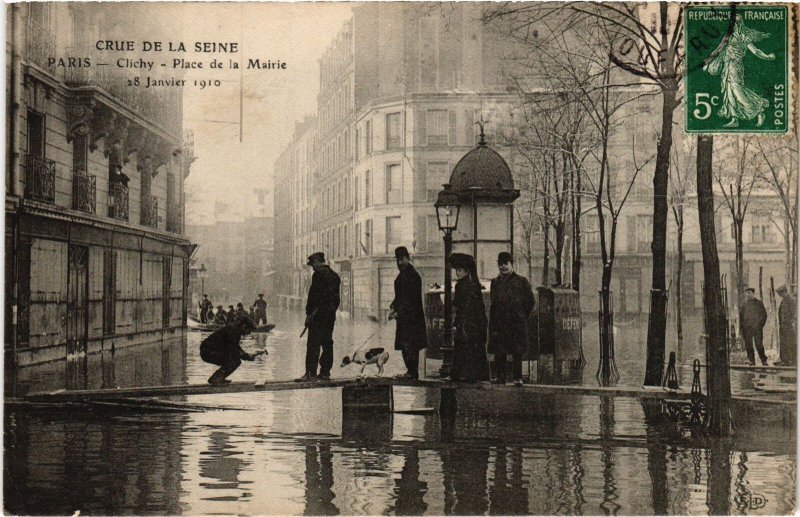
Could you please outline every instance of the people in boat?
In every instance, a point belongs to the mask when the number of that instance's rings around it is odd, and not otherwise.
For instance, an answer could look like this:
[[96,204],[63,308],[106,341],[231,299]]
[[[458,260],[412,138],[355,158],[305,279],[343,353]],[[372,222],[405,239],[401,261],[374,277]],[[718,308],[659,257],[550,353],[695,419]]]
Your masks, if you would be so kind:
[[236,322],[236,313],[234,309],[233,305],[228,305],[228,309],[226,314],[227,322],[232,324]]
[[208,380],[209,384],[216,385],[226,384],[230,382],[226,378],[234,372],[241,364],[242,360],[254,361],[256,355],[245,352],[240,345],[241,337],[250,334],[256,325],[251,318],[247,317],[233,324],[225,325],[214,332],[201,342],[200,349],[201,359],[205,362],[219,366]]
[[254,312],[254,320],[257,325],[261,325],[261,321],[263,320],[263,324],[268,324],[266,311],[267,303],[265,299],[263,293],[259,293],[257,298],[254,302],[251,308]]
[[224,310],[222,305],[218,305],[216,313],[212,322],[217,325],[224,325],[228,323]]
[[240,302],[241,303],[237,303],[235,314],[236,321],[237,321],[243,318],[248,317],[249,319],[249,314],[245,310],[242,303]]

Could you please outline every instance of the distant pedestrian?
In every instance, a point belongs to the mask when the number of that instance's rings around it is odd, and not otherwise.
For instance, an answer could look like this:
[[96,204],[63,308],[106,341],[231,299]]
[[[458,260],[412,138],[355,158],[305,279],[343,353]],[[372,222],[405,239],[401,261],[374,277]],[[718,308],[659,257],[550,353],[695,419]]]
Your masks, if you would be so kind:
[[209,298],[207,294],[203,294],[203,299],[200,305],[200,318],[202,323],[209,323],[208,314],[211,313],[213,317],[213,304]]
[[427,338],[425,317],[422,298],[422,279],[411,263],[409,253],[406,247],[395,248],[395,256],[399,273],[394,282],[394,289],[395,297],[390,306],[389,319],[396,319],[396,327],[395,350],[401,350],[407,372],[400,377],[407,379],[419,379],[419,351],[427,347]]
[[214,332],[202,341],[200,347],[200,354],[203,361],[220,367],[208,380],[209,384],[218,385],[229,383],[226,378],[234,372],[241,364],[241,360],[253,361],[255,354],[250,354],[241,349],[240,344],[241,337],[248,334],[256,327],[250,317],[231,325],[226,325]]
[[797,352],[797,328],[796,324],[797,320],[797,303],[795,294],[787,290],[786,286],[782,286],[777,289],[777,293],[781,296],[781,300],[778,311],[780,351],[780,359],[782,365],[795,365]]
[[262,319],[265,326],[268,323],[266,310],[267,306],[267,302],[264,298],[264,294],[260,293],[257,298],[254,302],[252,306],[254,310],[254,320],[257,325],[261,325]]
[[740,329],[750,365],[755,365],[755,359],[754,346],[760,358],[762,365],[767,366],[767,357],[763,345],[763,328],[767,320],[767,312],[761,300],[755,298],[755,288],[747,288],[745,291],[745,300],[741,305],[739,311]]
[[236,322],[237,316],[236,318],[236,313],[234,308],[233,305],[229,305],[227,309],[226,314],[227,323],[231,324]]
[[493,383],[504,384],[506,380],[506,371],[507,355],[511,354],[513,358],[513,380],[515,384],[522,385],[522,357],[528,347],[528,319],[534,307],[535,302],[530,284],[527,279],[515,273],[511,254],[507,252],[501,252],[498,256],[498,266],[500,274],[491,282],[491,300],[489,324],[489,335],[488,352],[494,354],[494,363],[495,377]]
[[[306,374],[295,380],[299,382],[308,381],[317,379],[330,380],[330,372],[333,365],[333,333],[337,310],[340,303],[340,277],[326,264],[324,254],[318,251],[309,256],[307,264],[314,269],[306,306],[306,319],[305,324],[308,330],[306,358],[305,363]],[[319,375],[316,374],[319,365]]]
[[486,356],[486,347],[487,319],[480,284],[476,273],[474,260],[472,256],[455,252],[451,257],[451,266],[455,271],[457,279],[455,286],[453,299],[454,311],[454,340],[452,380],[470,382],[474,382],[488,378],[488,364]]

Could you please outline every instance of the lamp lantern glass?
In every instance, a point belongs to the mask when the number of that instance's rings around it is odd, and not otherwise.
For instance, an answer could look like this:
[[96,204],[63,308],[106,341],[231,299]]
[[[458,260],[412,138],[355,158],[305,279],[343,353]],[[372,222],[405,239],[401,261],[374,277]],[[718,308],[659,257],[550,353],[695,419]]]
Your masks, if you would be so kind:
[[452,191],[449,184],[445,184],[443,189],[438,194],[437,200],[435,204],[438,225],[440,230],[444,232],[453,232],[457,228],[460,206],[458,195]]

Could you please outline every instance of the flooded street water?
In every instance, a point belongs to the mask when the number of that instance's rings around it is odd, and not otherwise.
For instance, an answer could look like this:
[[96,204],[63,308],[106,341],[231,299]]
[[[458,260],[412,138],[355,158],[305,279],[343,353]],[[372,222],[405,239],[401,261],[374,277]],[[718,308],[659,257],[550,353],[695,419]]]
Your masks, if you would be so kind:
[[[796,477],[794,430],[720,440],[688,436],[654,424],[638,399],[579,397],[556,418],[541,418],[533,408],[530,417],[465,412],[448,421],[436,414],[342,415],[340,388],[296,391],[194,396],[179,399],[193,404],[236,409],[164,414],[101,414],[73,411],[5,411],[4,499],[6,512],[18,514],[286,514],[722,514],[785,514],[794,512]],[[186,341],[88,357],[85,366],[57,363],[25,369],[15,378],[15,394],[48,389],[194,383],[203,383],[215,368],[199,360],[198,347],[202,334],[189,331]],[[269,335],[248,338],[243,345],[246,350],[269,349],[268,357],[246,363],[231,377],[233,381],[293,378],[303,373],[304,342],[297,338],[302,327],[300,314],[273,311],[270,316],[279,327]],[[353,377],[356,367],[339,368],[340,358],[374,332],[375,324],[339,319],[336,329],[334,377]],[[622,345],[616,340],[622,384],[640,384],[640,344]],[[395,388],[396,409],[435,406],[433,389]],[[592,384],[597,355],[591,339],[584,338],[588,364],[583,381]],[[369,342],[392,349],[394,325],[387,325]],[[734,391],[747,392],[753,385],[753,374],[733,373]],[[403,371],[400,354],[394,352],[387,366],[389,375]],[[429,372],[439,366],[429,361]]]

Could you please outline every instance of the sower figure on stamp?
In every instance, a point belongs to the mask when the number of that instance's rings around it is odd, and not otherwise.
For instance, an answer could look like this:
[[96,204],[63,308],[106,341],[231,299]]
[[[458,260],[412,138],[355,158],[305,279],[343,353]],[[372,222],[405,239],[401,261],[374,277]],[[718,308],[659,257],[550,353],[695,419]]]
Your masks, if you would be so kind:
[[427,347],[427,339],[425,318],[422,299],[422,279],[411,263],[407,248],[402,246],[395,249],[395,256],[399,273],[394,282],[395,299],[390,306],[389,320],[395,319],[397,323],[396,328],[395,350],[401,350],[407,372],[399,377],[407,379],[419,379],[419,351]]
[[454,311],[454,343],[452,380],[470,382],[488,379],[488,366],[485,349],[487,326],[487,321],[484,303],[473,257],[469,255],[458,253],[454,253],[451,257],[451,267],[455,270],[457,281],[455,285],[453,301]]
[[[340,303],[340,278],[325,262],[324,253],[318,252],[309,256],[307,264],[314,269],[306,307],[306,319],[305,324],[308,330],[307,347],[305,365],[306,373],[295,381],[301,382],[317,379],[330,380],[330,373],[333,363],[333,333],[337,310]],[[319,375],[317,375],[317,368],[319,364]]]
[[740,329],[750,365],[755,365],[754,345],[759,355],[762,365],[767,366],[767,357],[763,345],[763,328],[767,320],[767,312],[761,300],[755,298],[755,288],[747,288],[745,291],[745,301],[740,305],[739,313]]
[[241,337],[250,333],[255,327],[254,323],[249,317],[237,322],[237,323],[223,326],[201,342],[200,349],[201,360],[220,367],[207,381],[215,386],[231,382],[225,379],[234,372],[241,364],[241,359],[253,361],[257,354],[250,354],[241,349],[240,344]]
[[516,385],[522,385],[522,356],[528,349],[528,318],[535,304],[531,287],[528,280],[514,272],[512,258],[509,252],[501,252],[498,256],[498,266],[500,273],[491,283],[491,300],[489,326],[489,353],[494,353],[494,363],[495,377],[492,382],[503,385],[506,381],[506,369],[507,355],[511,354],[513,358],[513,380]]
[[264,294],[260,293],[257,298],[254,302],[252,306],[254,308],[255,324],[260,325],[263,319],[263,324],[267,325],[267,315],[266,311],[267,303],[264,298]]

